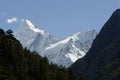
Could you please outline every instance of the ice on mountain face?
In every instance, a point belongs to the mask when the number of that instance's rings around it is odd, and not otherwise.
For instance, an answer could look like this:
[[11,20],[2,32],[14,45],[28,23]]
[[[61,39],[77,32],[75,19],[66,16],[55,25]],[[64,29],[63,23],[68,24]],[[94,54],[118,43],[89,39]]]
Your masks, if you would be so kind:
[[35,27],[36,26],[29,21],[30,20],[25,20],[20,26],[18,30],[14,33],[14,36],[20,41],[24,48],[25,48],[25,47],[31,51],[35,51],[39,53],[41,53],[44,49],[45,48],[50,44],[55,42],[59,40],[55,38],[51,35],[45,31],[39,29]]
[[72,35],[77,37],[77,38],[75,42],[76,47],[81,48],[81,50],[82,50],[86,53],[89,49],[91,47],[92,43],[95,38],[97,34],[98,33],[94,30],[90,30],[83,32]]
[[50,62],[67,67],[68,67],[72,64],[77,60],[80,58],[84,57],[84,56],[91,46],[92,43],[94,39],[97,34],[95,31],[96,30],[90,30],[85,32],[81,32],[74,34],[71,36],[63,40],[61,40],[61,41],[51,35],[45,31],[43,30],[38,29],[37,27],[28,20],[25,20],[20,26],[18,30],[14,33],[14,36],[20,41],[24,48],[25,48],[25,47],[31,51],[36,51],[40,55],[44,57],[47,57],[49,61]]
[[[26,20],[21,24],[21,25],[18,30],[14,33],[14,35],[19,41],[20,39],[21,44],[22,42],[23,47],[27,47],[28,49],[28,46],[32,45],[31,44],[37,36],[39,34],[33,30],[35,29],[34,25],[28,24],[28,21],[30,24],[30,21]],[[32,28],[33,28],[33,29],[32,30]]]
[[69,37],[64,40],[58,42],[54,44],[52,44],[45,49],[43,53],[42,51],[42,55],[47,57],[49,60],[49,61],[57,64],[60,65],[67,67],[68,67],[72,64],[77,60],[80,58],[84,57],[87,52],[91,46],[93,41],[96,36],[97,32],[96,34],[95,30],[92,30],[88,31],[80,33],[80,32],[73,35]]

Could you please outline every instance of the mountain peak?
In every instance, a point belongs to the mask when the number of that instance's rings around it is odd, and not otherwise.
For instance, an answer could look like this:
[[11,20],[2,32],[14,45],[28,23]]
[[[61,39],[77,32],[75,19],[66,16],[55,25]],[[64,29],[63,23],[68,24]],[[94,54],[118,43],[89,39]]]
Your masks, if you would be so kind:
[[21,24],[18,30],[21,32],[22,31],[30,30],[29,31],[40,33],[43,34],[45,33],[45,31],[37,28],[30,20],[26,19],[21,23]]
[[20,27],[24,28],[22,27],[27,28],[28,28],[36,32],[39,32],[39,30],[30,20],[26,19],[21,23],[21,26]]
[[83,32],[79,32],[75,34],[74,34],[63,40],[59,40],[43,30],[41,30],[36,27],[35,26],[31,21],[26,19],[26,20],[23,21],[19,28],[14,34],[15,37],[19,40],[20,40],[20,41],[24,48],[25,48],[25,47],[31,51],[35,51],[40,55],[44,57],[47,57],[49,61],[50,62],[60,65],[65,66],[63,67],[68,67],[74,62],[78,59],[83,57],[89,49],[91,45],[94,38],[95,38],[96,34],[92,34],[91,32],[86,31],[82,33]]
[[55,38],[51,35],[45,31],[37,28],[30,20],[26,19],[21,23],[21,24],[17,31],[14,33],[14,36],[20,41],[23,46],[24,47],[25,47],[31,51],[35,51],[39,53],[41,53],[42,49],[43,51],[45,47],[46,49],[46,45],[47,47],[48,45],[53,43],[57,41],[58,39]]
[[74,40],[74,41],[79,40],[82,42],[85,42],[89,40],[94,41],[92,40],[96,37],[97,33],[94,29],[90,29],[92,30],[89,30],[81,32],[76,33],[69,37],[70,38]]
[[42,56],[46,56],[50,62],[52,62],[56,64],[61,65],[65,67],[68,67],[72,64],[77,60],[80,58],[84,57],[84,56],[91,46],[92,43],[97,34],[98,33],[93,33],[93,30],[88,30],[90,31],[79,32],[72,35],[63,40],[59,41],[56,43],[52,44],[46,48],[42,54]]
[[28,25],[31,29],[35,29],[36,27],[30,20],[26,19],[23,21],[23,25],[24,24]]

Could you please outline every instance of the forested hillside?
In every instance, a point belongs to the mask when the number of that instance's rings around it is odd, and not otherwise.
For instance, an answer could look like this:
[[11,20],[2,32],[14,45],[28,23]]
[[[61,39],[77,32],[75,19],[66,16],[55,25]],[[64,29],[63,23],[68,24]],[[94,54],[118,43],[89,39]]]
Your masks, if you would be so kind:
[[6,32],[3,31],[5,30],[0,29],[0,80],[84,80],[82,76],[80,74],[78,75],[73,75],[69,69],[64,68],[60,66],[58,67],[57,65],[50,63],[52,64],[49,64],[47,58],[43,58],[40,56],[35,52],[30,52],[29,50],[25,49],[23,49],[21,45],[18,40],[17,40],[13,37],[11,29]]

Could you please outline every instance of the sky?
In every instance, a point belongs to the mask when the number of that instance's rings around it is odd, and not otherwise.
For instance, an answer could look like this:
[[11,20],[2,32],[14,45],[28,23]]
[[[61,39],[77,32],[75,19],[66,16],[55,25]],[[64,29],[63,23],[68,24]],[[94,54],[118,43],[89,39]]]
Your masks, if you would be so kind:
[[114,11],[118,8],[120,8],[120,0],[0,0],[0,28],[2,28],[5,30],[11,29],[14,31],[16,31],[22,22],[23,20],[28,19],[32,22],[40,29],[42,29],[55,36],[60,38],[64,38],[78,32],[86,31],[87,30],[94,29],[98,32],[109,18],[113,12]]

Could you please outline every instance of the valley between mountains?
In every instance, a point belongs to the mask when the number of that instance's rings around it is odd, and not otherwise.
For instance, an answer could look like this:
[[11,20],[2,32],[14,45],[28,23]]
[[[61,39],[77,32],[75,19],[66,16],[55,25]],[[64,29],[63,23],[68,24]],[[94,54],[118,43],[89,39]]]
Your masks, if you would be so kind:
[[18,29],[13,33],[11,29],[5,32],[4,30],[0,28],[0,80],[120,80],[120,9],[116,9],[111,16],[101,29],[99,33],[98,33],[94,30],[88,30],[84,32],[79,32],[72,35],[62,40],[57,38],[50,34],[46,31],[39,29],[29,20],[24,20]]

